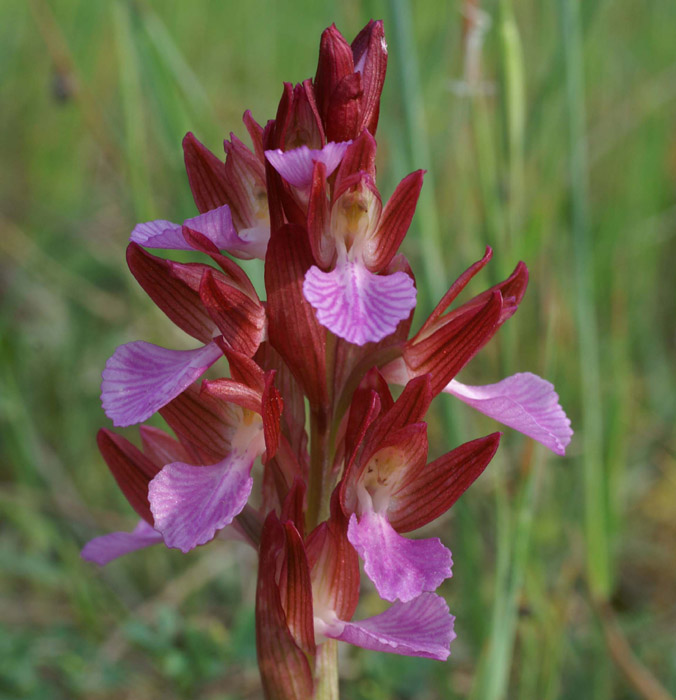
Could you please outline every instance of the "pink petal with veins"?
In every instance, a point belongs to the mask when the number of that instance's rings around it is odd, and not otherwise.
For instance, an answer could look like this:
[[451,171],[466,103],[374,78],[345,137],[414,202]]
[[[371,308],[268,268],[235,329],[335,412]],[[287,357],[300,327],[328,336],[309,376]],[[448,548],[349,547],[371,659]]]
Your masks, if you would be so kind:
[[416,290],[412,279],[405,273],[400,271],[389,275],[378,275],[371,272],[360,262],[342,262],[332,272],[324,272],[313,265],[306,273],[303,286],[303,295],[316,311],[319,322],[335,334],[351,343],[362,345],[368,342],[377,342],[395,331],[399,322],[408,317],[416,302]]
[[[438,595],[427,592],[406,603],[397,602],[383,613],[357,622],[339,623],[324,630],[324,635],[350,643],[363,648],[409,656],[432,658],[439,660],[446,660],[450,653],[450,644],[456,636],[454,629],[454,617],[450,614],[446,602]],[[341,624],[345,625],[339,633]]]
[[152,248],[186,250],[191,250],[191,246],[186,242],[182,234],[182,226],[166,220],[154,220],[137,224],[132,231],[129,240],[146,247]]
[[209,466],[196,466],[178,462],[167,465],[150,481],[148,496],[156,528],[162,533],[166,545],[186,552],[213,539],[217,531],[227,526],[243,509],[252,490],[253,482],[250,472],[256,453],[250,450],[240,451],[235,449],[220,462]]
[[116,426],[129,426],[144,421],[182,392],[223,355],[215,341],[195,350],[182,351],[172,350],[141,341],[136,341],[118,347],[107,363],[102,375],[101,398],[104,411]]
[[185,220],[182,225],[163,220],[156,220],[139,224],[133,229],[130,240],[146,247],[153,248],[183,250],[194,250],[183,235],[183,227],[188,228],[204,236],[220,250],[224,250],[235,255],[264,258],[269,234],[269,226],[263,225],[241,231],[239,236],[233,224],[230,209],[226,204],[192,218]]
[[[192,246],[187,243],[182,233],[182,225],[163,220],[156,220],[137,224],[131,233],[130,240],[147,247],[165,249],[192,250]],[[228,245],[238,240],[233,226],[229,207],[224,205],[185,221],[183,225],[205,236],[220,249],[227,249]]]
[[380,596],[386,600],[408,602],[427,591],[434,591],[443,581],[451,576],[452,557],[450,551],[436,538],[417,540],[408,539],[398,534],[389,523],[385,515],[371,510],[363,513],[360,519],[353,513],[348,524],[348,538],[363,560],[365,572],[375,585]]
[[528,372],[514,374],[497,383],[483,386],[467,386],[453,379],[442,391],[453,395],[482,413],[534,439],[559,455],[563,455],[573,433],[569,420],[559,403],[559,398],[552,384],[536,375]]
[[338,166],[345,152],[351,141],[338,142],[330,142],[321,149],[311,149],[305,145],[286,151],[279,149],[265,151],[266,158],[288,184],[301,189],[307,189],[311,186],[314,166],[314,162],[321,162],[325,165],[327,179]]

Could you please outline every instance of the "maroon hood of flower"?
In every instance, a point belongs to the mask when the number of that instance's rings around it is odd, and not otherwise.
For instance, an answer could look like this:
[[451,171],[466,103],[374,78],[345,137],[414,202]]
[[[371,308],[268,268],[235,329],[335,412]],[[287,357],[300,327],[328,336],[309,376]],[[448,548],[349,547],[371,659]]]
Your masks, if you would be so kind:
[[326,126],[326,133],[328,141],[342,141],[356,138],[365,127],[375,136],[380,108],[380,97],[384,82],[387,63],[387,52],[382,21],[370,21],[350,46],[334,25],[325,30],[321,38],[318,64],[314,84],[319,111]]

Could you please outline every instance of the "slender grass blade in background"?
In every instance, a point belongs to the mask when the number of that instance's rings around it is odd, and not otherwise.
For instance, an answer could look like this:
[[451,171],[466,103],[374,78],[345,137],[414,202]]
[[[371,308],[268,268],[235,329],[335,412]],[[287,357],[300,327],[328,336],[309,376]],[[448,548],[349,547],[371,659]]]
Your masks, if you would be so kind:
[[603,453],[602,436],[603,432],[599,364],[598,335],[596,321],[594,267],[594,253],[590,241],[589,196],[584,75],[584,57],[579,12],[579,3],[575,0],[559,0],[565,69],[566,105],[569,141],[571,210],[571,225],[573,242],[575,299],[579,348],[582,416],[582,460],[584,470],[588,581],[592,595],[604,600],[608,598],[611,588],[611,568],[609,556],[607,504],[608,500],[606,471]]
[[438,216],[435,201],[435,182],[428,136],[429,129],[426,121],[420,71],[418,65],[417,52],[412,33],[413,21],[408,0],[390,0],[389,6],[392,23],[391,41],[398,58],[396,64],[400,74],[401,103],[405,117],[405,132],[407,137],[406,160],[414,168],[426,168],[425,184],[419,199],[417,222],[421,237],[422,262],[427,293],[427,306],[431,309],[438,299],[445,294],[447,277]]
[[115,0],[111,7],[112,18],[115,31],[119,77],[120,94],[124,118],[126,163],[129,175],[130,189],[136,215],[141,221],[156,218],[157,212],[154,200],[146,147],[148,142],[146,130],[147,120],[145,112],[141,79],[141,68],[139,62],[131,4],[123,0]]

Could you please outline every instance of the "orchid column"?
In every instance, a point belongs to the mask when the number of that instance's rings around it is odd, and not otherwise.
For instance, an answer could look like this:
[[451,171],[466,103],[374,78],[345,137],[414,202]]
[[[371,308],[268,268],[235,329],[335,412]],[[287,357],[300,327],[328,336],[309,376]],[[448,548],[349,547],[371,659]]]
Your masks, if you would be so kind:
[[[433,399],[443,391],[562,454],[573,433],[551,384],[527,372],[479,388],[461,384],[454,377],[516,311],[527,286],[528,272],[522,262],[508,279],[449,311],[457,296],[493,256],[490,249],[455,282],[430,316],[409,339],[416,299],[415,278],[406,258],[398,252],[414,214],[424,175],[420,170],[405,177],[384,204],[377,184],[375,139],[388,54],[381,22],[371,21],[349,45],[333,25],[322,34],[316,77],[297,85],[285,84],[276,116],[262,128],[247,111],[244,118],[252,149],[230,134],[224,163],[189,133],[183,141],[186,169],[198,213],[180,224],[159,220],[140,224],[133,229],[126,259],[135,278],[166,315],[199,344],[191,350],[170,350],[138,340],[117,348],[103,371],[103,408],[116,426],[140,424],[158,411],[173,433],[141,424],[140,448],[108,429],[101,429],[97,442],[111,472],[141,520],[133,531],[98,536],[83,548],[84,558],[103,565],[125,553],[161,543],[186,553],[215,539],[239,539],[259,552],[256,625],[259,666],[267,699],[338,698],[337,640],[385,652],[445,660],[450,652],[454,619],[436,588],[452,574],[452,554],[438,538],[417,539],[404,536],[443,515],[483,471],[498,448],[501,432],[474,439],[428,463],[425,415]],[[360,557],[366,574],[388,607],[376,617],[353,621],[360,590]],[[265,301],[232,258],[264,260]],[[146,248],[199,251],[207,263],[178,263],[149,253]],[[404,386],[395,401],[388,383]]]

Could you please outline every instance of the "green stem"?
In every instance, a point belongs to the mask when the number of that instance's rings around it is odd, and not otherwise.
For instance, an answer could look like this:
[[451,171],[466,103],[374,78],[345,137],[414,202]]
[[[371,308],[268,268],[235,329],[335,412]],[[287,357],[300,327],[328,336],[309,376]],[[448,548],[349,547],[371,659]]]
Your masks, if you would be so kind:
[[315,691],[314,700],[339,700],[338,671],[338,663],[337,654],[338,644],[336,640],[328,640],[317,647],[317,652],[315,664]]

